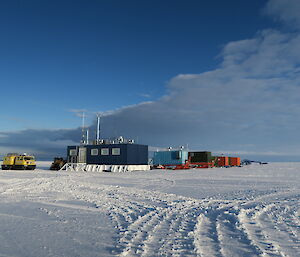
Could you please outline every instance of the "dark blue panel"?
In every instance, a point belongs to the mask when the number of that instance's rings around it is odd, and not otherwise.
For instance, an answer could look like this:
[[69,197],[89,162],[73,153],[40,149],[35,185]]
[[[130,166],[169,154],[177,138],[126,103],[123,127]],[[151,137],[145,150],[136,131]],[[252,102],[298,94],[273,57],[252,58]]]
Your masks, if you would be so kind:
[[[87,154],[86,158],[87,164],[95,164],[118,165],[148,165],[148,145],[128,144],[102,144],[100,145],[93,145],[79,146],[87,148]],[[109,155],[101,155],[101,148],[109,148]],[[112,148],[120,148],[120,155],[112,155]],[[78,148],[75,146],[68,146],[68,160],[70,159],[69,150]],[[91,155],[91,149],[98,149],[98,155]]]
[[[118,165],[125,165],[126,163],[127,158],[126,145],[122,144],[114,144],[110,145],[90,145],[86,146],[87,148],[87,164],[99,164]],[[112,149],[115,148],[120,148],[120,155],[112,155]],[[103,148],[108,148],[109,150],[109,155],[101,155],[101,149]],[[95,156],[91,155],[91,149],[98,149],[99,152],[97,156]]]
[[148,147],[147,145],[143,145],[131,144],[132,145],[128,145],[127,156],[127,164],[138,165],[147,165],[148,163]]

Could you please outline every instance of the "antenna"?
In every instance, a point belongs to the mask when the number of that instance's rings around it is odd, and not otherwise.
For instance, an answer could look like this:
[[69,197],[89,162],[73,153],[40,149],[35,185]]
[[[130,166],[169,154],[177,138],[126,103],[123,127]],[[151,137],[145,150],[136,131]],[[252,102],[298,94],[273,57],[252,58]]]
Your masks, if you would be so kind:
[[96,142],[98,143],[100,139],[100,113],[98,113],[96,114],[97,118],[97,127]]
[[85,144],[85,112],[82,112],[82,135],[81,144]]
[[87,129],[86,132],[86,144],[89,144],[89,129]]

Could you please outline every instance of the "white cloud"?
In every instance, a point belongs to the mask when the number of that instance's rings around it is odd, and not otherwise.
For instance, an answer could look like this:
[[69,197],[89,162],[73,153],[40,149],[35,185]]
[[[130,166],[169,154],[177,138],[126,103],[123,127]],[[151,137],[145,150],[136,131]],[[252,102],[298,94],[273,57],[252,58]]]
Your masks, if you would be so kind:
[[299,17],[300,9],[300,1],[298,0],[269,0],[264,11],[264,13],[269,15],[273,17],[278,20],[282,21],[298,28],[300,28],[300,15]]
[[153,103],[152,101],[146,101],[136,104],[124,106],[118,108],[113,110],[106,111],[102,111],[96,112],[102,116],[100,117],[104,117],[114,115],[121,113],[122,113],[123,110],[133,109],[135,108],[139,108],[139,107]]
[[88,111],[85,109],[70,109],[69,112],[71,112],[75,114],[77,116],[83,118],[81,117],[85,116]]
[[146,93],[140,93],[139,95],[145,98],[151,98],[151,95]]

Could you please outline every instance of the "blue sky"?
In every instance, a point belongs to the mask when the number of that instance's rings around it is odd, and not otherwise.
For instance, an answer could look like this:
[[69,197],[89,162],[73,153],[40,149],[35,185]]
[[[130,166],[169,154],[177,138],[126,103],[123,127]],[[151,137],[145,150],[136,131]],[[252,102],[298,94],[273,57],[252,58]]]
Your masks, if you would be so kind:
[[[212,69],[218,64],[218,55],[223,45],[230,41],[251,36],[258,30],[264,28],[269,20],[259,14],[264,1],[228,1],[162,1],[32,1],[28,1],[2,1],[0,8],[1,38],[0,81],[3,95],[11,95],[13,87],[17,93],[12,97],[2,98],[1,104],[2,114],[1,130],[15,130],[27,128],[71,128],[78,125],[78,119],[68,112],[69,109],[86,109],[92,111],[105,111],[149,100],[155,100],[166,94],[166,82],[178,74],[198,73]],[[20,109],[25,108],[29,114],[23,121],[19,114]]]
[[93,126],[94,111],[106,112],[103,121],[103,136],[111,136],[119,134],[135,138],[154,147],[175,146],[187,143],[194,149],[286,160],[286,156],[293,156],[292,160],[297,159],[298,144],[294,142],[298,135],[298,72],[299,58],[298,54],[299,19],[296,15],[300,5],[298,0],[216,1],[155,1],[13,1],[0,2],[0,77],[1,93],[0,154],[12,150],[31,152],[44,157],[63,152],[66,144],[78,142],[78,127],[81,121],[71,110],[87,109],[89,125]]

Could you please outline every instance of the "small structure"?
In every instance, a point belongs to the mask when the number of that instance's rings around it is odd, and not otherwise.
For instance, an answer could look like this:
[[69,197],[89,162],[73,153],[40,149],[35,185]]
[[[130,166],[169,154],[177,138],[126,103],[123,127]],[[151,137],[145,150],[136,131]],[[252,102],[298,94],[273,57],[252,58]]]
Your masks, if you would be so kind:
[[182,146],[180,150],[173,150],[170,148],[166,151],[160,151],[154,152],[153,161],[153,168],[179,169],[202,168],[225,167],[236,166],[240,166],[241,162],[239,157],[217,156],[212,156],[212,153],[208,151],[193,151],[187,152]]
[[214,159],[212,156],[211,152],[205,151],[196,151],[192,152],[189,152],[189,161],[191,165],[191,167],[198,168],[207,168],[214,167]]
[[239,157],[229,157],[229,165],[232,166],[240,166],[241,164],[241,158]]
[[67,151],[67,163],[64,167],[68,170],[74,170],[107,171],[123,171],[144,170],[148,170],[151,168],[148,164],[148,145],[135,144],[133,140],[124,140],[121,136],[117,139],[113,140],[102,140],[96,141],[91,144],[75,146],[68,146]]
[[127,140],[122,137],[117,138],[112,140],[108,139],[100,139],[100,114],[97,114],[97,124],[96,139],[90,144],[88,129],[85,128],[84,121],[85,116],[83,112],[82,119],[83,117],[82,128],[82,139],[80,145],[70,146],[67,147],[67,162],[62,169],[73,171],[96,171],[123,172],[139,170],[150,170],[150,166],[148,163],[148,146],[146,145],[135,144],[133,140]]
[[220,167],[224,167],[229,166],[229,157],[225,156],[216,156],[215,159],[215,166]]
[[182,149],[178,150],[173,150],[169,149],[168,151],[160,151],[154,152],[153,161],[153,166],[156,167],[163,166],[161,167],[172,169],[188,169],[189,167],[188,157],[188,153],[187,151]]

